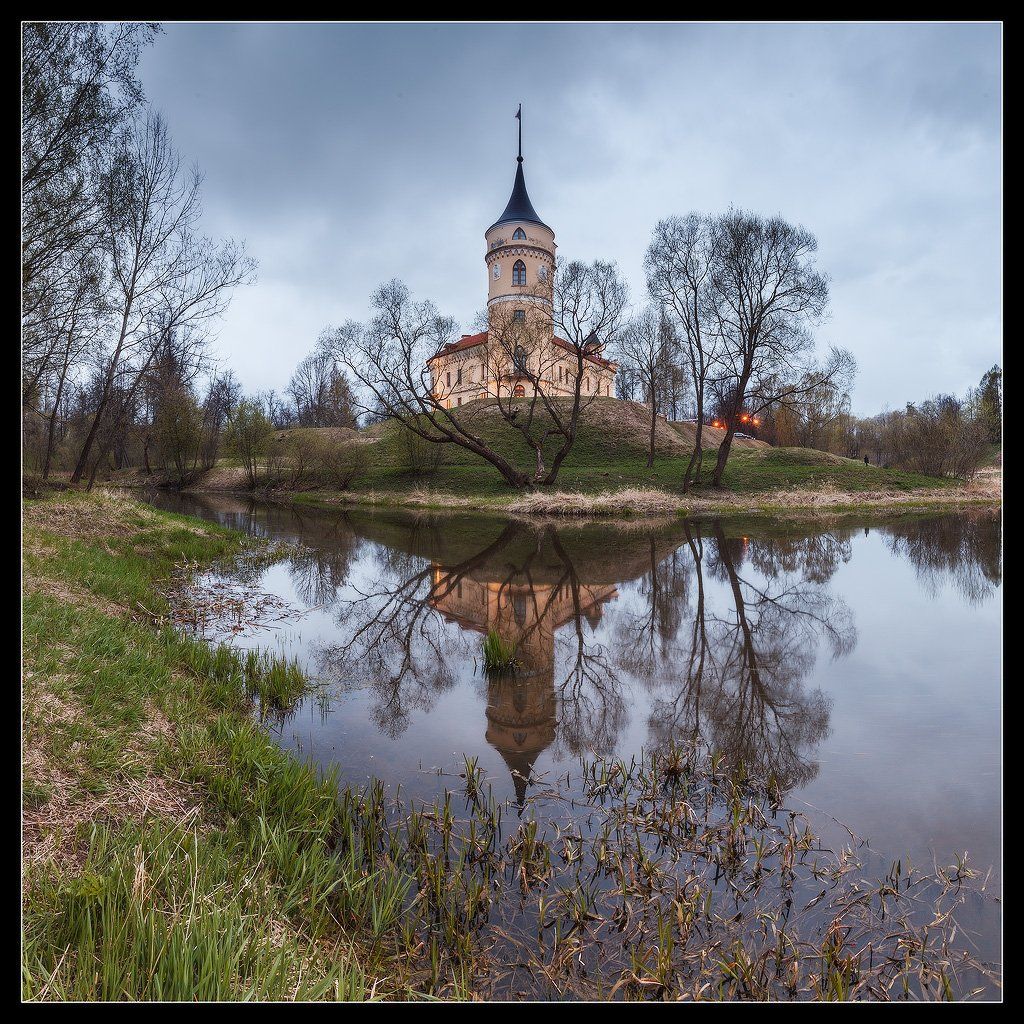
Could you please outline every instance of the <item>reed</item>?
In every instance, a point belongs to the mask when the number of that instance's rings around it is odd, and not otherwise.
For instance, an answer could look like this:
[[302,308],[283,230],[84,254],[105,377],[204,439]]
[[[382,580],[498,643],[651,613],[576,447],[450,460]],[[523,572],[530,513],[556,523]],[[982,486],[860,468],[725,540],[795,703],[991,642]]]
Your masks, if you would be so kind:
[[516,666],[516,648],[514,643],[504,640],[497,631],[492,628],[488,632],[483,642],[483,656],[485,668],[488,672],[511,672]]

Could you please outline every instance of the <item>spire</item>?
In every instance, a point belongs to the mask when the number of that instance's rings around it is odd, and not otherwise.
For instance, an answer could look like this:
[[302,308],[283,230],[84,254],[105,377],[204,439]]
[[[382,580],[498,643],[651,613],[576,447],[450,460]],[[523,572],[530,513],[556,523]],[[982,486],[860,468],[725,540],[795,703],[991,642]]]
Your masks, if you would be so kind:
[[527,192],[523,168],[522,143],[522,121],[520,104],[515,116],[519,124],[519,147],[517,159],[517,169],[513,189],[509,200],[502,214],[491,226],[492,228],[503,223],[513,221],[523,221],[536,223],[548,227],[539,217],[534,208]]

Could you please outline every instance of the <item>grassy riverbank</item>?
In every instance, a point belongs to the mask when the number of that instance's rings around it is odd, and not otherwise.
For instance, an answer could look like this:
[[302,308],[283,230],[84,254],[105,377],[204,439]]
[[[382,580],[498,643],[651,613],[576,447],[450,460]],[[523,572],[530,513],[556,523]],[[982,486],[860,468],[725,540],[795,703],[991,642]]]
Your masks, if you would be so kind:
[[[694,444],[694,426],[657,420],[654,464],[648,468],[649,422],[646,407],[603,397],[583,411],[575,444],[562,465],[556,486],[525,495],[512,491],[492,466],[459,446],[409,442],[412,434],[390,421],[358,431],[337,428],[280,430],[267,439],[267,452],[255,489],[278,500],[442,508],[486,509],[541,515],[756,514],[798,516],[824,509],[892,511],[907,507],[929,509],[998,503],[999,491],[988,479],[967,485],[948,479],[883,468],[813,449],[771,447],[753,439],[736,439],[720,489],[709,487],[722,431],[708,427],[704,433],[703,484],[684,496],[680,484]],[[532,454],[498,413],[493,402],[473,402],[459,411],[464,426],[511,462],[532,473]],[[245,491],[251,484],[241,466],[226,458],[191,484],[195,491]],[[117,474],[114,483],[127,486],[159,485],[160,479],[134,471]],[[335,481],[342,466],[355,467],[342,490]],[[551,437],[544,454],[549,465],[557,443]]]
[[529,814],[510,825],[472,761],[435,805],[418,809],[386,797],[383,787],[343,788],[276,748],[260,723],[261,714],[284,714],[305,685],[293,666],[189,640],[168,626],[168,590],[183,566],[199,567],[223,558],[273,558],[229,530],[108,496],[65,493],[26,503],[24,516],[23,707],[23,992],[27,999],[344,999],[544,995],[549,997],[887,999],[911,992],[940,999],[969,996],[981,974],[950,945],[953,910],[971,876],[962,863],[929,878],[910,871],[866,881],[852,859],[823,852],[801,818],[781,812],[772,780],[760,782],[721,762],[671,750],[638,764],[584,763],[574,803],[552,827]]
[[252,717],[254,702],[285,707],[295,695],[295,674],[270,659],[243,659],[232,651],[185,639],[163,623],[169,606],[162,594],[180,563],[204,564],[240,553],[243,538],[228,531],[113,498],[75,494],[29,503],[25,511],[24,687],[23,691],[24,937],[23,992],[30,999],[182,999],[368,997],[376,980],[379,994],[401,994],[400,974],[383,965],[391,951],[363,942],[358,950],[336,924],[340,904],[352,914],[387,916],[383,901],[396,882],[386,880],[371,901],[364,873],[333,853],[342,822],[334,783],[279,751]]

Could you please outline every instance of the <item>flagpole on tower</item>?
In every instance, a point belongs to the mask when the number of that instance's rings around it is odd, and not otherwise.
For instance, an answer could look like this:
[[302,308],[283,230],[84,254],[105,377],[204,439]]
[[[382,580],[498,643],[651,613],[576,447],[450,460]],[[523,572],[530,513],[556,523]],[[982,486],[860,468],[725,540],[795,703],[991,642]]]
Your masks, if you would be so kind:
[[523,159],[522,154],[522,128],[521,107],[521,103],[520,103],[515,117],[519,123],[518,128],[519,143],[518,152],[518,161],[522,162]]

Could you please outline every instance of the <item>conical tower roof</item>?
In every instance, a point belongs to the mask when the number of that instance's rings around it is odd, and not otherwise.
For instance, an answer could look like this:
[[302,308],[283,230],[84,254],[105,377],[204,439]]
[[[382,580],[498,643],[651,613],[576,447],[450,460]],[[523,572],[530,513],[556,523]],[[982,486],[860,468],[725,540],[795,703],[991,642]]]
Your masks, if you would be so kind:
[[501,224],[509,222],[530,222],[538,224],[551,230],[540,218],[533,206],[527,191],[523,169],[523,159],[520,155],[517,159],[517,169],[513,189],[507,205],[501,215],[491,226],[488,230]]

